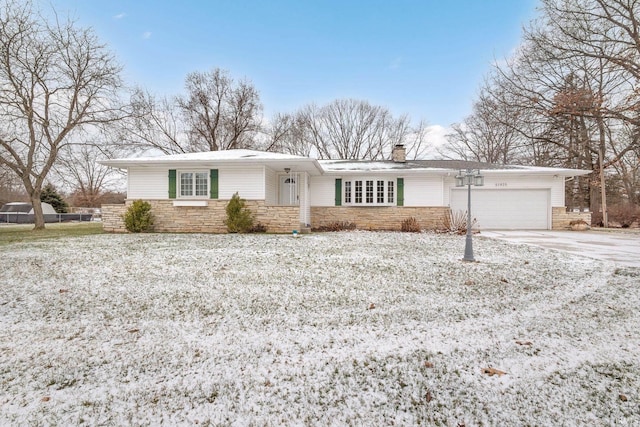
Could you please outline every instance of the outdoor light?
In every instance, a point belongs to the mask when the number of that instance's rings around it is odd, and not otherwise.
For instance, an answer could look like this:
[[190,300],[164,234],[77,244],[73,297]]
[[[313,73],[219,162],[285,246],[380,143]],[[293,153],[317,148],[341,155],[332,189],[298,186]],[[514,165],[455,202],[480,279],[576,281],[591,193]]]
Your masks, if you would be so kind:
[[462,187],[466,185],[468,188],[468,193],[467,226],[465,250],[463,260],[472,262],[475,261],[473,254],[471,223],[471,186],[484,186],[484,176],[480,175],[480,170],[466,169],[468,170],[460,170],[458,175],[455,177],[456,187]]

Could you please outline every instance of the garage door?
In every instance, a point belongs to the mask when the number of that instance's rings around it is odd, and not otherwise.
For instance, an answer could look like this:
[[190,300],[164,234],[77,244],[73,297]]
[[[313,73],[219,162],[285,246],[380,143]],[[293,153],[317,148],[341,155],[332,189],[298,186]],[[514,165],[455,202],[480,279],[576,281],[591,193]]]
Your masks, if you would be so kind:
[[[477,218],[477,227],[481,229],[549,229],[550,213],[550,191],[545,189],[508,190],[472,189],[471,200],[472,217]],[[467,211],[467,188],[462,189],[451,189],[451,209],[455,211]]]

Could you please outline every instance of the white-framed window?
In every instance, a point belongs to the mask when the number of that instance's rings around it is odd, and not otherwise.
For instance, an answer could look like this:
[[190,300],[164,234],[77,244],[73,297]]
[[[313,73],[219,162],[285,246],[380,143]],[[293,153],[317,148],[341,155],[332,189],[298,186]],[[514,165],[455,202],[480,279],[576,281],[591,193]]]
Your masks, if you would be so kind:
[[185,197],[194,198],[209,198],[209,171],[178,171],[178,188],[179,190],[178,197],[187,198]]
[[344,185],[344,198],[345,204],[351,204],[352,202],[352,181],[346,181]]
[[390,180],[382,178],[372,178],[365,177],[361,178],[343,179],[343,200],[345,205],[369,205],[374,206],[395,205],[395,180]]

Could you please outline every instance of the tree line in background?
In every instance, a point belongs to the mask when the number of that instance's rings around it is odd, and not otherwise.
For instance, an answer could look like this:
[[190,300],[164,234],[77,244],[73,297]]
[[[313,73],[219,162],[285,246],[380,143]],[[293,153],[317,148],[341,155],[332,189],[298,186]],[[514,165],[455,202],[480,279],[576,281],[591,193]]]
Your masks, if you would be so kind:
[[473,113],[462,122],[453,126],[453,132],[448,136],[450,153],[456,157],[491,162],[564,167],[592,170],[593,174],[575,179],[567,185],[566,201],[570,208],[590,208],[596,221],[607,223],[607,198],[614,211],[636,211],[640,199],[640,2],[636,0],[541,0],[540,16],[524,29],[523,41],[515,54],[505,62],[498,63],[486,78],[473,108]]
[[386,108],[355,99],[339,99],[322,106],[310,104],[293,113],[277,113],[269,120],[264,120],[258,90],[247,80],[234,80],[227,71],[216,68],[210,71],[189,73],[185,81],[186,94],[169,97],[158,97],[142,89],[137,89],[132,99],[133,115],[126,120],[120,138],[131,151],[157,150],[166,154],[234,149],[255,149],[307,156],[311,155],[321,159],[385,159],[390,157],[392,148],[395,144],[405,144],[408,148],[408,156],[420,158],[428,147],[427,140],[428,129],[424,120],[414,126],[407,115],[396,117]]
[[[184,93],[171,96],[159,96],[139,87],[129,92],[121,79],[121,66],[90,29],[80,28],[73,20],[48,19],[30,1],[0,0],[0,116],[0,200],[21,191],[33,202],[37,218],[43,186],[52,181],[72,193],[74,205],[97,206],[115,195],[109,193],[113,172],[95,163],[95,159],[153,152],[169,154],[240,148],[267,150],[326,159],[389,159],[394,145],[405,144],[409,159],[423,158],[430,148],[427,122],[413,123],[407,115],[394,116],[388,109],[363,100],[338,99],[323,105],[309,104],[291,113],[278,113],[266,121],[258,91],[248,79],[236,80],[225,70],[195,71],[186,76]],[[636,206],[640,198],[640,139],[639,91],[640,65],[639,6],[636,0],[542,0],[539,17],[525,28],[521,46],[513,56],[495,66],[482,85],[471,115],[461,123],[454,124],[446,145],[439,148],[441,156],[490,162],[577,168],[595,171],[590,176],[577,178],[567,185],[567,205],[598,212],[606,197],[615,204]]]

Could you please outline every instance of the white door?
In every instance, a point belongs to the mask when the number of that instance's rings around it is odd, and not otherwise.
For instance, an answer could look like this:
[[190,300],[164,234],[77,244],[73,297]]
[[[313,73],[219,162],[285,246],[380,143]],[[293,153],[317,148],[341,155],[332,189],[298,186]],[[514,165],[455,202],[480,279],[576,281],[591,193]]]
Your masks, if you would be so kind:
[[[510,189],[499,190],[487,189],[472,189],[471,196],[471,216],[477,220],[476,227],[482,229],[550,229],[551,214],[550,201],[550,190],[544,189],[524,189],[520,190]],[[451,210],[456,211],[467,211],[467,187],[462,188],[455,188],[451,190]]]
[[299,179],[298,174],[292,173],[291,174],[280,176],[279,183],[280,183],[279,198],[279,205],[299,205],[299,200],[298,183]]

